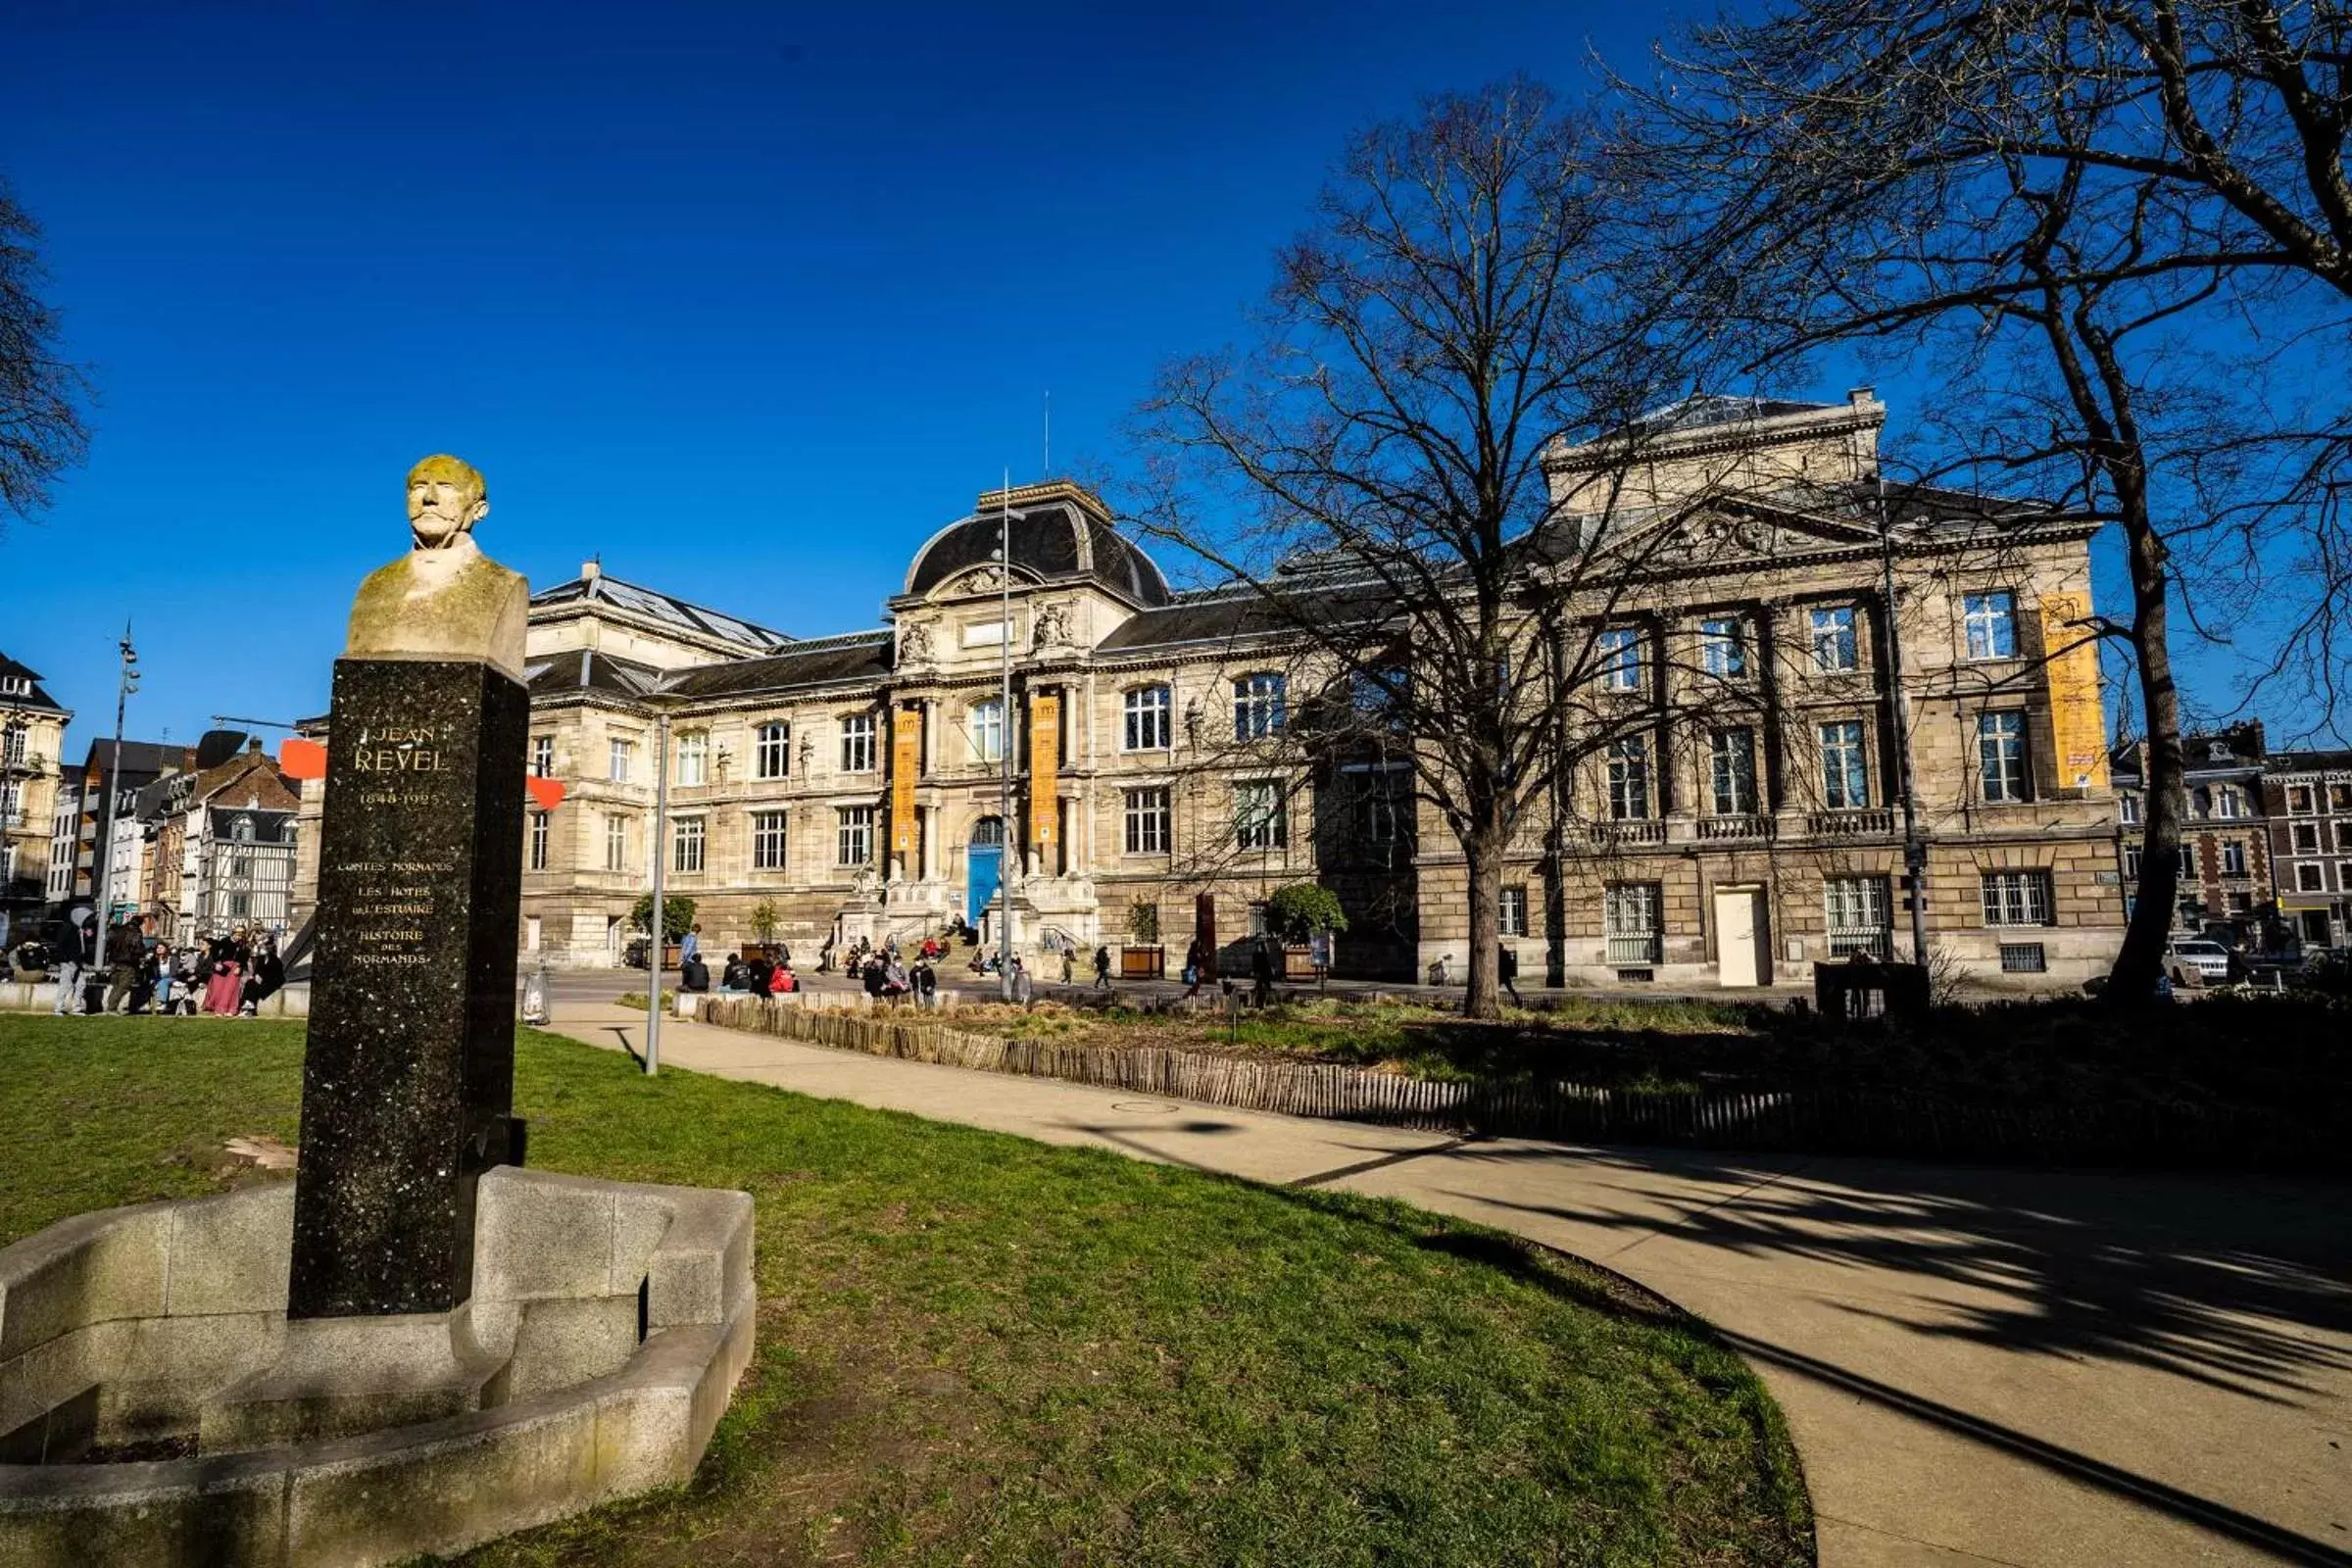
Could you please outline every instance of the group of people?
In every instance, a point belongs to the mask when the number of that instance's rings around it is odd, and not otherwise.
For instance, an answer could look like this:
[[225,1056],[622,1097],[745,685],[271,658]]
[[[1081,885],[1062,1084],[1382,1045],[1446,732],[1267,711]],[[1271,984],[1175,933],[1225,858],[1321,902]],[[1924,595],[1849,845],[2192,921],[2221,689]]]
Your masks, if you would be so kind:
[[[747,956],[740,952],[729,952],[719,973],[718,988],[722,994],[752,995],[763,998],[800,991],[801,984],[793,969],[789,947],[781,944],[765,945]],[[700,949],[701,925],[695,924],[681,941],[680,983],[686,992],[710,992],[711,974]]]
[[284,984],[285,973],[274,934],[242,926],[176,950],[152,933],[148,917],[124,918],[108,931],[101,952],[88,927],[76,928],[73,946],[60,960],[54,1012],[62,1016],[103,1013],[250,1016]]

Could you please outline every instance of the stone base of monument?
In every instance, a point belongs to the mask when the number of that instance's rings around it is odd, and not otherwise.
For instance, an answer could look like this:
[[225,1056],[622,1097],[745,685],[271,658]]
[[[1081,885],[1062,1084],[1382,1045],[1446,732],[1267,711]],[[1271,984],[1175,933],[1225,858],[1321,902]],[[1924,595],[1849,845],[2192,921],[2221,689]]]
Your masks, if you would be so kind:
[[463,1547],[691,1476],[753,1350],[752,1200],[741,1193],[605,1182],[500,1166],[479,1178],[472,1296],[455,1314],[286,1321],[293,1191],[288,1185],[80,1215],[0,1250],[0,1564],[372,1564]]

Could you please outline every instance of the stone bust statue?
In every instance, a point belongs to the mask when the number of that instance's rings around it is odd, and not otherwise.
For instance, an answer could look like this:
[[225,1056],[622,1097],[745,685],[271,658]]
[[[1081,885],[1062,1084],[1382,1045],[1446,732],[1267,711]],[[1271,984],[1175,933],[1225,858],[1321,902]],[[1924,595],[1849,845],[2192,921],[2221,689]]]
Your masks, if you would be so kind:
[[473,541],[470,530],[489,511],[482,473],[458,458],[438,454],[418,462],[408,475],[407,504],[414,544],[410,554],[373,571],[364,580],[352,608],[345,656],[355,658],[479,659],[517,680],[521,678],[529,593],[524,577],[492,562]]

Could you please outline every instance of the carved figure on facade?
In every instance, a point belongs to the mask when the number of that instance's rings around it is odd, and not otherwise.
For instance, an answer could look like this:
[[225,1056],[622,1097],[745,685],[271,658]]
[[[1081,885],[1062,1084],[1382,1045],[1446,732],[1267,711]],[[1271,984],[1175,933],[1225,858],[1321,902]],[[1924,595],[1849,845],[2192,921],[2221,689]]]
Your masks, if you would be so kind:
[[927,627],[919,624],[906,627],[900,634],[900,661],[902,664],[920,663],[928,661],[932,655],[931,634]]
[[1037,612],[1033,641],[1033,648],[1064,645],[1070,642],[1068,606],[1051,603]]

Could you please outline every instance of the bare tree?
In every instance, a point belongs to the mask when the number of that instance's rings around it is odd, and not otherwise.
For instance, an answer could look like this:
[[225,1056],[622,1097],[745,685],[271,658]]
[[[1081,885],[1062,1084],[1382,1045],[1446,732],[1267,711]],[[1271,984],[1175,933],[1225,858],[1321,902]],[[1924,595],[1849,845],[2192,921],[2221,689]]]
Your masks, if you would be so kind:
[[[2123,1002],[2151,995],[2175,903],[2181,760],[2169,621],[2183,589],[2180,551],[2234,540],[2250,572],[2273,564],[2273,528],[2293,518],[2275,493],[2221,531],[2211,484],[2244,473],[2210,457],[2275,434],[2232,417],[2180,370],[2201,357],[2187,329],[2258,306],[2333,330],[2308,282],[2328,277],[2334,127],[2304,122],[2266,8],[2030,0],[1954,7],[1922,1],[1794,0],[1758,21],[1693,28],[1679,41],[1658,87],[1634,93],[1640,122],[1622,178],[1675,174],[1659,226],[1670,265],[1707,304],[1693,320],[1738,334],[1752,364],[1787,362],[1829,343],[1894,343],[1910,354],[1934,345],[1977,374],[1945,381],[1975,402],[1975,427],[1950,464],[2056,487],[2074,506],[2121,526],[2132,594],[2132,617],[2116,631],[2136,672],[2149,750],[2147,836],[2137,904],[2110,991]],[[2205,52],[2184,89],[2147,52],[2170,39],[2177,56],[2192,32]],[[2280,196],[2299,152],[2324,166],[2307,172],[2303,200]],[[2323,599],[2307,625],[2323,640],[2338,609]],[[2192,438],[2196,419],[2161,417],[2194,403],[2208,427]]]
[[[1591,133],[1536,84],[1517,81],[1428,102],[1419,120],[1372,128],[1350,146],[1308,232],[1286,249],[1251,349],[1171,365],[1142,414],[1146,481],[1132,520],[1200,559],[1295,641],[1324,697],[1299,738],[1326,759],[1375,755],[1410,771],[1413,797],[1458,845],[1468,879],[1468,1013],[1494,1015],[1502,865],[1562,775],[1658,720],[1636,704],[1598,699],[1625,656],[1610,621],[1641,553],[1674,536],[1650,507],[1632,508],[1623,481],[1642,462],[1641,419],[1681,364],[1663,355],[1623,276],[1623,242],[1590,158]],[[1546,448],[1559,439],[1616,439],[1619,462],[1567,500],[1556,500],[1543,467]]]
[[0,182],[0,509],[26,519],[49,505],[51,480],[83,458],[88,438],[79,406],[88,394],[87,382],[80,370],[57,356],[58,317],[40,296],[45,277],[37,256],[38,226],[15,200],[5,182]]

